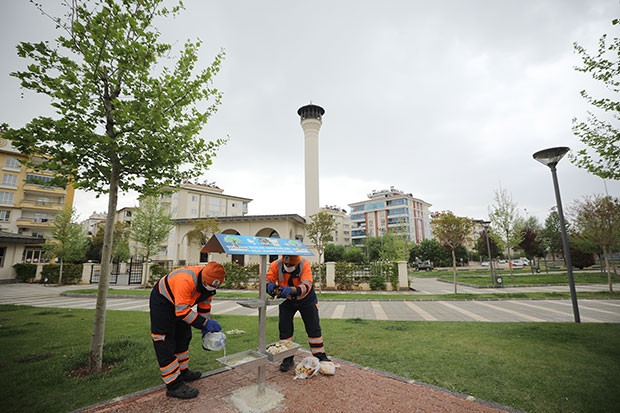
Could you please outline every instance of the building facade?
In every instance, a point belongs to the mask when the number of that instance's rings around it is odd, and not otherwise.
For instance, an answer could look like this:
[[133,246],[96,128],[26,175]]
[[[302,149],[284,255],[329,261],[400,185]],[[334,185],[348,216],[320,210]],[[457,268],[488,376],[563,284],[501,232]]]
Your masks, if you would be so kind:
[[373,191],[367,195],[369,199],[362,201],[348,204],[351,209],[350,217],[351,223],[351,238],[353,246],[362,245],[365,238],[381,236],[389,232],[402,234],[411,241],[419,243],[432,237],[429,208],[432,205],[409,194],[391,187],[387,190]]
[[[10,142],[0,136],[0,163],[2,170],[2,176],[0,184],[0,231],[40,239],[38,243],[29,242],[23,249],[21,257],[14,257],[15,262],[43,262],[47,260],[43,255],[43,247],[45,240],[51,236],[51,229],[57,215],[67,206],[73,206],[74,190],[70,182],[63,187],[52,185],[53,174],[42,171],[36,171],[19,162],[27,160]],[[30,160],[36,162],[36,157]]]
[[345,248],[351,246],[351,217],[345,210],[334,206],[325,206],[318,211],[320,212],[324,212],[334,217],[336,228],[332,233],[333,240],[329,243],[331,244],[344,246]]

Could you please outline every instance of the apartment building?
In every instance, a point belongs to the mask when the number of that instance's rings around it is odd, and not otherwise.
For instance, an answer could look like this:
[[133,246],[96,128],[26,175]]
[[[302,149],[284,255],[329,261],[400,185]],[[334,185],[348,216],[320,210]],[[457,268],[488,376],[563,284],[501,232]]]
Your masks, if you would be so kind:
[[[13,261],[18,262],[41,262],[45,261],[42,247],[45,243],[45,239],[51,237],[51,227],[57,215],[64,207],[73,205],[74,190],[70,182],[64,187],[55,186],[51,184],[52,174],[34,170],[23,165],[19,162],[27,159],[7,140],[0,137],[0,164],[2,168],[2,179],[0,183],[0,231],[41,239],[39,243],[29,243],[24,246],[21,256],[14,256]],[[36,162],[36,158],[31,159]]]
[[409,240],[418,243],[433,236],[430,225],[429,203],[414,197],[409,193],[396,189],[392,186],[387,190],[374,190],[367,195],[368,199],[363,201],[348,204],[351,209],[351,235],[352,245],[361,245],[366,237],[372,237],[381,236],[389,232],[404,234]]
[[340,245],[347,247],[351,246],[351,218],[345,209],[342,209],[335,206],[325,206],[318,211],[323,212],[333,216],[335,220],[336,228],[332,233],[333,240],[329,244]]

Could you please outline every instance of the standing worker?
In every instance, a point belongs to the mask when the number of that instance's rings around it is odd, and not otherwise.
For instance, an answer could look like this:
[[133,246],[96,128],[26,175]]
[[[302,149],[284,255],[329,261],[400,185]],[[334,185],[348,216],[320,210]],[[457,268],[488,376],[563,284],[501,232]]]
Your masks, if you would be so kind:
[[[267,281],[266,291],[271,297],[276,296],[287,299],[279,305],[279,336],[281,341],[292,341],[294,330],[294,315],[299,311],[303,321],[308,338],[309,345],[313,356],[317,357],[321,361],[330,361],[325,353],[319,315],[318,304],[313,284],[312,270],[310,262],[297,255],[283,255],[281,259],[272,262],[266,275]],[[288,371],[294,366],[294,360],[292,356],[283,359],[279,369],[284,372]]]
[[[188,349],[192,336],[191,327],[201,329],[203,336],[209,332],[219,332],[222,328],[217,321],[210,318],[211,302],[217,288],[223,284],[226,273],[225,269],[220,263],[210,262],[203,266],[187,266],[176,269],[160,279],[153,288],[150,297],[151,334],[162,378],[167,388],[166,396],[188,399],[196,397],[199,393],[198,389],[189,386],[185,383],[201,378],[202,374],[199,370],[190,370]],[[197,304],[197,312],[192,308]]]

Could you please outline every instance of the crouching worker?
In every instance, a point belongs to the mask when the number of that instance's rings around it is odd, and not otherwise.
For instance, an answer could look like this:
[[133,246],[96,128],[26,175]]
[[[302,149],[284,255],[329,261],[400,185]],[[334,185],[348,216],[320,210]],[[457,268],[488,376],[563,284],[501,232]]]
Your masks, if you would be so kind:
[[[268,294],[272,296],[276,296],[287,299],[279,305],[279,336],[282,341],[292,341],[294,330],[294,316],[299,311],[303,321],[312,355],[316,357],[321,361],[330,361],[325,353],[319,315],[317,297],[314,290],[311,263],[297,255],[285,255],[280,259],[272,262],[266,275],[267,281],[266,289]],[[292,356],[283,359],[279,368],[283,372],[290,370],[294,364],[294,357]]]
[[211,302],[217,288],[224,282],[226,271],[222,265],[214,262],[210,262],[204,266],[187,266],[176,269],[160,279],[153,288],[150,297],[151,335],[162,378],[167,388],[166,396],[188,399],[196,397],[199,393],[198,389],[189,386],[185,383],[201,378],[202,374],[199,370],[190,370],[188,349],[192,336],[191,327],[201,329],[203,334],[221,331],[221,326],[217,321],[210,318]]

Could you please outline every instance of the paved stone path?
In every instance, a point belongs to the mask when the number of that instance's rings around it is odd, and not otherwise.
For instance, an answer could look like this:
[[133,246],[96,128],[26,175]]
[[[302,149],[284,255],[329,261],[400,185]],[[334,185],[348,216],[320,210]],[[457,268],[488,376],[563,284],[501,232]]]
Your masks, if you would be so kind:
[[[355,293],[359,299],[354,301],[321,301],[319,294],[319,305],[322,319],[341,319],[356,318],[374,320],[417,321],[467,321],[492,322],[574,322],[572,300],[511,300],[413,301],[400,300],[378,301],[365,299],[363,293]],[[72,290],[87,288],[84,286],[47,287],[40,284],[2,284],[0,288],[0,304],[15,304],[48,307],[95,309],[96,300],[93,296],[83,297],[69,295]],[[604,323],[620,323],[620,300],[592,300],[580,299],[578,303],[581,322]],[[453,285],[428,278],[412,277],[412,287],[415,291],[400,293],[408,299],[417,296],[429,294],[444,294],[453,292]],[[568,286],[551,286],[491,289],[486,289],[458,286],[458,293],[504,293],[525,291],[532,292],[569,291]],[[213,314],[248,315],[256,315],[258,310],[242,307],[234,300],[215,297],[213,304]],[[107,301],[107,309],[112,310],[148,311],[148,300],[144,298],[112,298]],[[577,291],[606,291],[607,285],[580,285],[576,286]],[[267,310],[267,316],[277,316],[277,306],[270,306]],[[128,288],[119,286],[111,288]]]

